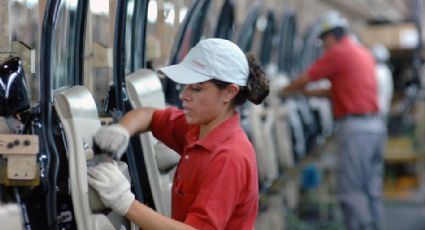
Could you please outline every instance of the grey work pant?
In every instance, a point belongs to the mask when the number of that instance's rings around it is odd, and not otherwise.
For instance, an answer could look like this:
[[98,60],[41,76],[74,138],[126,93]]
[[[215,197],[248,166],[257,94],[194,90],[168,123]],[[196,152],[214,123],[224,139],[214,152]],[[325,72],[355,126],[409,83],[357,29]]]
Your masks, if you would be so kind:
[[345,223],[350,230],[367,229],[374,229],[379,230],[383,229],[383,212],[382,197],[383,175],[383,153],[386,142],[387,134],[386,127],[382,118],[377,116],[375,117],[367,117],[361,118],[357,117],[349,118],[339,121],[337,125],[336,136],[338,147],[338,159],[337,190],[337,196],[341,204]]

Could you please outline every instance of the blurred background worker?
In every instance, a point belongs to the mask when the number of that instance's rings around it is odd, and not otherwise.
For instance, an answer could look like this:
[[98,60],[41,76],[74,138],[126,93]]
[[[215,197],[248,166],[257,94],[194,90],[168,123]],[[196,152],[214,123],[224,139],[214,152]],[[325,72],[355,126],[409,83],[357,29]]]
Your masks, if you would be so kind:
[[376,44],[369,47],[377,63],[376,66],[376,73],[378,88],[378,104],[380,113],[385,117],[383,118],[388,118],[390,111],[391,102],[393,94],[393,80],[392,73],[388,65],[389,57],[390,59],[390,54],[387,48],[380,44]]
[[[348,35],[348,22],[335,11],[322,18],[320,38],[323,42],[324,54],[305,72],[288,85],[283,91],[283,96],[301,90],[308,96],[328,96],[333,102],[333,115],[337,122],[336,133],[336,140],[338,148],[337,196],[340,202],[346,224],[349,229],[382,229],[383,218],[382,193],[383,171],[383,150],[386,140],[386,128],[379,112],[377,94],[377,82],[375,68],[375,61],[372,55],[366,48],[355,42]],[[307,83],[325,78],[330,79],[331,88],[322,90],[308,90],[304,89]]]

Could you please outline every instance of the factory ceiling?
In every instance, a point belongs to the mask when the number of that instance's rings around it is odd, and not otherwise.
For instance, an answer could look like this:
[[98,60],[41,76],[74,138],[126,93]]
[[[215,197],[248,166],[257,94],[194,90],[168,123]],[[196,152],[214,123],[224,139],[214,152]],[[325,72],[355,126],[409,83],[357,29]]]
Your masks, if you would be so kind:
[[372,23],[381,22],[386,23],[384,22],[394,23],[407,21],[411,21],[414,19],[414,15],[422,11],[422,19],[425,8],[424,10],[425,5],[423,0],[347,0],[320,0],[320,1],[333,7],[338,9],[348,16],[352,18],[356,18],[363,19],[367,21]]

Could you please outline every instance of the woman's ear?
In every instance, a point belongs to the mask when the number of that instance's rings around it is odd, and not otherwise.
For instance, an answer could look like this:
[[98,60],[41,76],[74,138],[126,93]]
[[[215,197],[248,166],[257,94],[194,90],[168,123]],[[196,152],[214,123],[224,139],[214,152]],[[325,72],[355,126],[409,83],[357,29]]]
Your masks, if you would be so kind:
[[225,102],[229,102],[238,94],[240,89],[238,85],[234,84],[230,84],[222,91],[223,93],[223,97]]

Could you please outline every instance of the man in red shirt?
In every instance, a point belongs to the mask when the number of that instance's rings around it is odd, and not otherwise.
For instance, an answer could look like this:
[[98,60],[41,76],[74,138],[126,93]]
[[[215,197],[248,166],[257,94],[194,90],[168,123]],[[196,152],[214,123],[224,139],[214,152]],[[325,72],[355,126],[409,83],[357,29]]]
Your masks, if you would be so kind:
[[[377,80],[375,74],[375,60],[366,48],[352,40],[347,34],[347,21],[335,12],[322,19],[320,38],[323,42],[324,54],[306,71],[284,89],[283,95],[301,90],[308,96],[327,96],[332,100],[334,118],[337,122],[336,134],[339,156],[337,193],[343,212],[345,221],[349,229],[382,229],[383,215],[383,209],[381,200],[383,171],[383,151],[386,140],[386,128],[383,121],[378,112],[377,91]],[[311,90],[303,89],[309,82],[319,80],[327,77],[331,83],[331,89]]]
[[114,153],[119,158],[126,149],[130,136],[150,130],[156,138],[181,155],[181,158],[174,177],[172,192],[172,219],[161,215],[134,199],[128,183],[114,163],[103,163],[89,169],[88,183],[98,191],[103,203],[119,214],[124,215],[143,229],[201,229],[205,230],[224,229],[253,230],[258,210],[258,181],[256,157],[254,149],[240,125],[239,115],[235,108],[248,100],[256,104],[262,103],[268,93],[268,83],[263,72],[251,56],[247,58],[243,52],[232,42],[222,39],[207,39],[198,43],[179,64],[160,68],[163,73],[173,81],[185,85],[180,95],[183,105],[183,110],[172,107],[166,109],[144,108],[132,110],[123,117],[118,124],[100,129],[95,136],[95,141],[101,148]]

